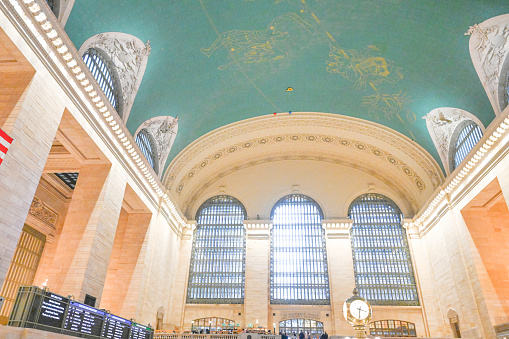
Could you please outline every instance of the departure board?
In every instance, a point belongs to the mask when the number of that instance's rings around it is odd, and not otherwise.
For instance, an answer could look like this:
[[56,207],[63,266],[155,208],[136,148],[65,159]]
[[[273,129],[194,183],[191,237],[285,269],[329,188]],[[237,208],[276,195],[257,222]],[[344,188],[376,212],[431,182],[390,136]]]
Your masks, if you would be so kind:
[[134,324],[131,328],[131,333],[130,338],[133,339],[151,339],[153,334],[153,330],[150,328],[138,324]]
[[64,297],[53,293],[44,288],[40,288],[36,286],[22,286],[19,290],[8,324],[10,326],[31,328],[83,338],[92,339],[153,339],[154,332],[151,328],[111,314],[104,310],[100,310],[82,303],[75,302],[71,297]]
[[86,305],[71,301],[69,305],[69,308],[65,319],[64,330],[68,330],[80,333],[88,334],[96,336],[100,336],[105,314],[105,312],[96,309]]
[[60,328],[62,327],[65,314],[66,306],[67,308],[68,299],[52,293],[46,291],[46,295],[42,301],[40,314],[37,322],[40,324],[53,327]]
[[104,325],[101,336],[105,338],[112,339],[129,339],[129,333],[131,325],[131,321],[118,317],[114,315],[108,314],[106,316]]

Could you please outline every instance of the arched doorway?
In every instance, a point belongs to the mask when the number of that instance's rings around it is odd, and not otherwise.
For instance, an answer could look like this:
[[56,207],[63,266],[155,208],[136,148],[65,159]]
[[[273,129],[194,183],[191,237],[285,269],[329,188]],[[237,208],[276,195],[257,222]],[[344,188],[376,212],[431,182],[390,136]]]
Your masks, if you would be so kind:
[[318,321],[309,319],[290,319],[279,322],[279,331],[285,333],[290,336],[294,333],[298,334],[301,332],[306,333],[310,333],[311,338],[317,338],[324,332],[323,327],[323,322]]

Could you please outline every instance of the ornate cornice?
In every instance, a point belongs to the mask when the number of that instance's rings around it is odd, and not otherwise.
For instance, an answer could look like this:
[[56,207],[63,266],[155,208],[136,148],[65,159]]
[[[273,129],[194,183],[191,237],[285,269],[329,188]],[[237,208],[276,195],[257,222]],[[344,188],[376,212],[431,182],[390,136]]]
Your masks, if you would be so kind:
[[78,53],[76,49],[44,0],[7,0],[0,3],[0,8],[42,63],[49,71],[55,79],[107,146],[144,193],[156,209],[161,209],[166,219],[175,232],[180,235],[182,228],[186,226],[186,222],[182,217],[180,212],[167,195],[165,189],[137,146],[129,132],[118,116]]
[[58,216],[58,214],[45,205],[38,197],[34,197],[31,205],[29,210],[29,214],[38,220],[49,226],[53,229],[55,229]]
[[[411,158],[423,169],[434,189],[443,181],[443,175],[436,161],[420,146],[401,134],[379,124],[360,119],[333,114],[319,113],[303,113],[293,112],[293,115],[265,116],[254,118],[231,124],[211,132],[198,139],[183,150],[171,163],[163,179],[163,183],[168,187],[177,191],[181,184],[179,180],[177,188],[173,188],[174,183],[184,167],[188,167],[190,162],[196,162],[195,166],[203,166],[209,156],[216,160],[228,151],[227,147],[248,148],[250,140],[245,140],[242,145],[232,144],[225,147],[216,147],[223,143],[227,140],[232,140],[240,136],[271,130],[291,130],[300,127],[333,130],[337,131],[338,135],[322,136],[324,138],[334,138],[345,132],[355,133],[361,141],[363,136],[372,140],[378,140],[406,154]],[[356,140],[347,140],[355,145]],[[208,154],[206,158],[201,157],[201,154]],[[317,137],[315,141],[324,140]],[[311,133],[305,137],[312,137]],[[291,135],[281,137],[293,137]],[[288,140],[284,138],[279,141]],[[258,138],[259,141],[264,139]]]

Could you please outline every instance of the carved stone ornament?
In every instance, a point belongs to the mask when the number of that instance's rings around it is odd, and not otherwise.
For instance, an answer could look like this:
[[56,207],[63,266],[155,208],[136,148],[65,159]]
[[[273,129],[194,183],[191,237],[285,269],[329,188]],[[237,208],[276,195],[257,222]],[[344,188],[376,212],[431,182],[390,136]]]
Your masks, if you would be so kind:
[[449,150],[452,136],[457,126],[464,121],[469,120],[474,121],[479,127],[483,128],[482,122],[469,112],[456,108],[445,107],[439,108],[433,110],[423,117],[426,121],[427,127],[434,144],[438,152],[447,173],[450,173],[449,164]]
[[151,50],[149,41],[145,44],[139,39],[129,34],[114,32],[109,32],[96,35],[88,39],[81,47],[79,52],[82,56],[89,48],[96,48],[106,53],[117,70],[122,89],[122,94],[123,120],[126,121],[128,117],[138,90],[142,80]]
[[151,133],[155,140],[157,148],[158,160],[158,167],[160,171],[159,175],[160,177],[163,169],[178,131],[178,117],[164,116],[158,116],[150,119],[141,124],[135,134],[135,138],[141,129],[147,129]]
[[471,36],[470,41],[470,52],[475,67],[495,110],[499,114],[505,107],[499,107],[499,91],[500,81],[507,81],[501,77],[502,68],[509,53],[509,45],[508,41],[509,33],[509,14],[492,18],[482,23],[471,26],[465,34]]
[[56,227],[56,223],[58,215],[53,211],[46,206],[38,197],[34,197],[32,203],[30,207],[29,214],[35,218],[54,228]]

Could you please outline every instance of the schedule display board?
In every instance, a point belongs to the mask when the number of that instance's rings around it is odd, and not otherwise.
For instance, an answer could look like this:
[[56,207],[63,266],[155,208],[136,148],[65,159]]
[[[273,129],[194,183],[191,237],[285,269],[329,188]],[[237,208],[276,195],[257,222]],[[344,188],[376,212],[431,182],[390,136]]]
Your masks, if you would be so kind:
[[19,290],[8,325],[19,327],[32,328],[85,338],[108,339],[153,339],[154,332],[151,328],[111,314],[104,310],[100,310],[53,293],[35,286],[22,286]]

